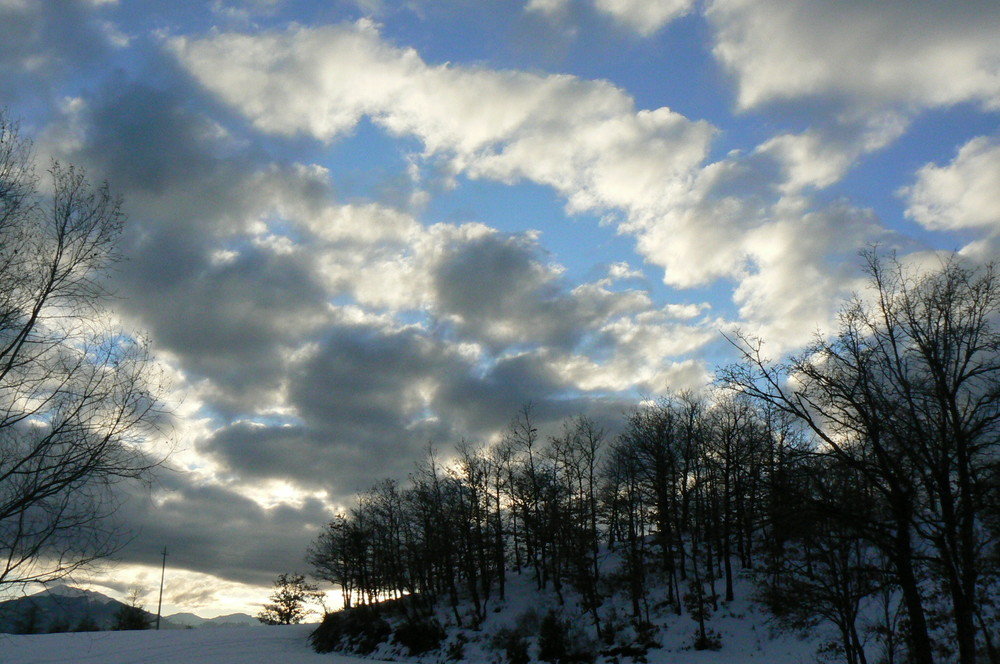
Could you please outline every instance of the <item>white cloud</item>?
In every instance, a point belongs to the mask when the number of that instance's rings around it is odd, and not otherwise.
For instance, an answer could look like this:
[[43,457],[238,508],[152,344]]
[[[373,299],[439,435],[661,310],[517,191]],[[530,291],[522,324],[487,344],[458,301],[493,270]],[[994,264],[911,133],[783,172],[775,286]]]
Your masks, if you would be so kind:
[[566,11],[570,3],[570,0],[529,0],[525,8],[528,12],[537,12],[549,16],[555,16]]
[[703,160],[714,131],[707,123],[693,122],[666,108],[636,111],[632,98],[619,89],[604,81],[584,81],[574,77],[425,64],[413,49],[400,49],[383,42],[372,23],[362,22],[352,26],[294,30],[257,36],[221,35],[199,40],[176,39],[171,44],[181,60],[204,85],[251,118],[261,130],[285,134],[306,133],[327,141],[351,130],[361,117],[368,116],[394,134],[417,137],[425,145],[425,156],[446,157],[453,171],[511,182],[524,177],[553,187],[568,198],[571,209],[651,207],[668,195],[672,183],[685,176]]
[[[809,137],[788,137],[786,146],[772,140],[747,155],[735,152],[720,161],[706,166],[692,181],[690,188],[655,216],[633,219],[625,226],[637,236],[637,249],[652,264],[664,266],[664,283],[679,288],[703,286],[724,278],[733,284],[733,303],[737,305],[739,325],[773,341],[773,346],[788,349],[807,341],[818,328],[829,328],[837,302],[850,293],[851,277],[858,270],[856,250],[884,238],[886,232],[868,212],[842,204],[824,207],[796,191],[806,184],[830,183],[845,167],[841,154],[775,158],[776,145],[785,148]],[[814,172],[824,174],[824,179],[796,175],[795,164],[808,164],[812,157],[821,167],[825,155],[835,167]]]
[[744,240],[744,247],[751,259],[734,293],[734,300],[740,307],[740,317],[751,324],[754,333],[767,340],[773,352],[783,352],[807,342],[816,331],[830,331],[835,325],[835,307],[856,288],[860,262],[856,250],[880,239],[884,232],[873,220],[870,213],[843,205],[810,212],[791,199],[783,201],[772,210],[773,219],[748,233]]
[[618,22],[644,36],[650,36],[671,21],[685,14],[691,10],[694,4],[694,0],[594,0],[595,8],[611,16]]
[[668,304],[665,308],[665,313],[670,317],[681,320],[694,318],[706,310],[711,309],[711,305],[705,302],[694,304]]
[[763,212],[761,196],[767,193],[768,178],[756,169],[748,167],[739,154],[709,165],[694,175],[685,186],[677,186],[663,206],[632,216],[622,228],[636,236],[638,252],[651,263],[664,268],[664,283],[679,288],[689,288],[706,284],[721,277],[735,277],[740,275],[747,257],[741,243],[746,230],[762,223]]
[[646,277],[641,270],[634,269],[626,262],[616,262],[608,266],[607,271],[608,278],[603,281],[609,283],[612,281],[630,279],[642,279]]
[[853,155],[824,140],[818,133],[812,131],[796,135],[786,134],[774,137],[757,148],[757,153],[769,155],[781,162],[785,171],[784,180],[780,187],[784,193],[796,193],[807,187],[824,188],[838,181],[851,164]]
[[[867,222],[858,227],[817,222],[809,203],[796,198],[804,188],[824,188],[837,181],[861,153],[881,146],[898,135],[903,125],[891,111],[864,116],[853,131],[821,128],[777,136],[746,155],[737,152],[707,167],[703,163],[715,129],[705,123],[693,122],[667,108],[636,110],[632,97],[609,83],[566,76],[426,64],[415,51],[387,44],[369,21],[349,26],[292,30],[255,36],[224,34],[197,40],[178,39],[171,43],[179,58],[201,83],[247,115],[263,131],[287,134],[304,133],[329,141],[348,131],[365,115],[395,135],[418,138],[424,145],[424,159],[443,160],[453,172],[511,183],[524,179],[550,186],[566,198],[569,211],[622,210],[620,230],[635,236],[639,253],[651,264],[664,267],[666,284],[684,289],[724,278],[733,280],[735,301],[750,324],[769,327],[788,340],[802,341],[802,330],[828,320],[831,300],[841,292],[819,266],[832,245],[850,244],[851,253],[879,230]],[[472,227],[419,230],[411,219],[382,223],[349,223],[353,234],[362,228],[400,229],[400,240],[371,246],[365,258],[334,248],[321,262],[325,277],[351,291],[363,305],[402,308],[434,305],[427,276],[451,234],[483,231]],[[499,315],[477,333],[496,340],[524,340],[519,322]],[[347,210],[339,210],[326,222],[324,233],[339,233]],[[367,216],[375,211],[355,209],[349,213]]]
[[[673,20],[691,12],[696,0],[586,0],[595,10],[609,17],[621,26],[643,37],[649,37]],[[554,20],[564,19],[568,17],[572,0],[528,0],[525,11],[542,14]]]
[[714,55],[737,77],[739,106],[749,108],[773,101],[825,95],[844,96],[851,102],[866,106],[931,107],[973,101],[993,110],[1000,107],[1000,4],[990,0],[946,4],[932,0],[910,0],[906,2],[871,2],[867,0],[849,0],[833,3],[822,0],[713,0],[706,11],[717,32]]
[[938,230],[954,230],[966,228],[982,228],[997,232],[1000,228],[1000,138],[976,137],[962,146],[951,163],[944,166],[928,163],[917,172],[915,184],[901,191],[909,203],[905,215],[928,228]]
[[773,186],[784,195],[797,194],[808,188],[823,189],[839,181],[864,153],[876,151],[900,137],[906,129],[907,121],[896,112],[883,112],[861,117],[852,117],[850,113],[826,120],[825,126],[814,127],[797,134],[782,134],[765,141],[754,150],[754,154],[775,160],[782,172],[776,175]]

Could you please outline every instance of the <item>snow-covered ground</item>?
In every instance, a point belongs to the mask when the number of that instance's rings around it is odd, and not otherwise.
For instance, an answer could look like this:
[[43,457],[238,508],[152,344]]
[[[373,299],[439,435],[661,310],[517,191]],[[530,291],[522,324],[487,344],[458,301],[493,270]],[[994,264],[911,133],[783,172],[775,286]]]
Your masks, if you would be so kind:
[[[436,664],[445,660],[440,651],[418,658],[405,656],[403,647],[390,641],[378,647],[371,660],[337,654],[316,654],[309,646],[308,637],[316,624],[282,627],[261,625],[220,629],[79,633],[20,636],[0,634],[0,664],[371,664],[388,661],[406,661]],[[747,579],[738,578],[735,601],[721,604],[708,623],[721,640],[720,651],[695,651],[692,647],[697,624],[688,616],[676,616],[662,609],[654,611],[653,619],[660,627],[654,638],[662,647],[650,649],[646,655],[647,664],[742,664],[750,661],[765,664],[816,664],[818,646],[835,635],[829,625],[821,625],[803,635],[777,630],[768,613],[749,599],[753,588]],[[547,610],[559,608],[552,593],[537,593],[528,575],[511,577],[506,602],[493,602],[480,632],[465,630],[464,661],[479,664],[501,664],[505,657],[489,645],[492,636],[500,627],[512,625],[528,611],[542,616]],[[621,597],[609,598],[602,608],[603,612],[615,607],[621,616],[628,614]],[[589,621],[567,603],[567,616],[582,625]],[[439,616],[443,622],[449,621],[448,607],[442,607]],[[869,645],[870,662],[878,651],[874,643]],[[651,600],[656,603],[662,589],[654,589]],[[607,664],[611,658],[597,658],[598,664]],[[532,655],[537,659],[537,644],[532,646]]]
[[[376,664],[379,660],[363,659],[337,654],[316,654],[310,648],[306,639],[315,625],[299,625],[286,627],[253,626],[228,629],[77,633],[19,636],[0,634],[0,661],[4,664]],[[815,643],[791,638],[768,639],[762,627],[749,617],[737,615],[715,622],[723,636],[723,649],[717,652],[697,652],[684,647],[682,643],[689,641],[691,629],[678,629],[674,639],[665,639],[664,648],[651,650],[647,656],[650,664],[736,664],[751,661],[773,664],[803,664],[815,662]],[[488,662],[496,658],[496,653],[468,652],[466,662]]]
[[285,627],[271,627],[262,625],[227,629],[76,633],[17,636],[0,634],[0,661],[4,664],[356,664],[360,662],[371,664],[372,660],[364,660],[338,655],[318,655],[310,649],[307,638],[316,625],[300,625]]

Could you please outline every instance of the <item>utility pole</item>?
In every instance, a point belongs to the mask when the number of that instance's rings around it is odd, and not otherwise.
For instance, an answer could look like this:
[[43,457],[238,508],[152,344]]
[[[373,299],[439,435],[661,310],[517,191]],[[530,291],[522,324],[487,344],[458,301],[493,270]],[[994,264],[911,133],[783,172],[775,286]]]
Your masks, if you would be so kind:
[[156,630],[160,630],[160,619],[161,615],[163,591],[165,572],[165,568],[167,553],[167,549],[165,546],[162,551],[163,562],[161,572],[161,581],[159,595],[158,608],[156,624]]

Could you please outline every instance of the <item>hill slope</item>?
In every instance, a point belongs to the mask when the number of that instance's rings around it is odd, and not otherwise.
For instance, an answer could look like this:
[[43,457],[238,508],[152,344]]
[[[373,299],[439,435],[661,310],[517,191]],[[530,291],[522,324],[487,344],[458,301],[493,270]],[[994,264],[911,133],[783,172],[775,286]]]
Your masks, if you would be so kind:
[[[220,629],[62,634],[19,636],[0,635],[0,650],[5,664],[136,664],[152,662],[163,664],[356,664],[360,662],[411,661],[442,662],[449,645],[461,642],[461,662],[506,662],[504,654],[493,646],[497,634],[506,628],[527,630],[531,660],[539,660],[538,622],[549,610],[562,611],[564,616],[581,627],[588,622],[570,602],[561,608],[554,596],[536,592],[527,575],[512,579],[505,602],[492,601],[486,622],[476,631],[456,627],[447,610],[439,614],[442,623],[450,623],[442,649],[419,658],[409,656],[404,647],[390,638],[364,660],[348,654],[316,654],[310,647],[308,637],[317,626],[312,624],[283,627],[257,625]],[[722,647],[717,651],[697,651],[692,648],[696,625],[689,616],[677,616],[663,609],[651,608],[651,618],[657,627],[651,638],[659,645],[644,654],[647,664],[736,664],[756,661],[769,664],[799,664],[816,660],[817,647],[834,634],[821,627],[805,636],[773,631],[767,614],[749,602],[751,583],[741,578],[737,588],[737,599],[729,604],[721,603],[709,622],[711,630],[718,635]],[[598,664],[635,661],[610,655],[597,658]],[[594,653],[607,649],[606,644],[586,641]],[[627,629],[617,640],[622,644],[630,643]],[[624,619],[626,606],[613,607]]]
[[[485,620],[478,630],[456,627],[452,608],[443,605],[436,612],[437,621],[446,627],[446,636],[439,648],[419,658],[410,656],[408,649],[391,636],[371,652],[370,657],[380,660],[441,662],[461,652],[460,661],[505,663],[508,659],[501,643],[503,633],[515,632],[523,637],[532,663],[540,660],[544,618],[551,612],[567,625],[567,640],[577,651],[595,655],[596,664],[641,661],[651,664],[733,664],[757,660],[771,664],[798,664],[815,661],[818,649],[836,635],[829,625],[819,625],[806,633],[795,633],[778,629],[769,613],[752,601],[753,585],[750,579],[740,578],[736,584],[736,599],[728,603],[719,601],[718,608],[707,620],[709,632],[718,638],[718,651],[693,649],[698,626],[687,613],[679,617],[666,607],[664,590],[656,587],[650,591],[649,614],[652,629],[640,638],[628,620],[629,610],[620,594],[606,598],[600,610],[606,641],[595,638],[590,616],[583,611],[571,593],[564,590],[565,604],[560,604],[555,593],[537,591],[529,574],[510,577],[506,597],[502,603],[495,598],[489,602]],[[458,611],[467,627],[471,622],[471,605],[459,604]],[[382,612],[396,630],[404,621]],[[639,647],[644,641],[650,647]],[[874,645],[869,653],[875,655]]]

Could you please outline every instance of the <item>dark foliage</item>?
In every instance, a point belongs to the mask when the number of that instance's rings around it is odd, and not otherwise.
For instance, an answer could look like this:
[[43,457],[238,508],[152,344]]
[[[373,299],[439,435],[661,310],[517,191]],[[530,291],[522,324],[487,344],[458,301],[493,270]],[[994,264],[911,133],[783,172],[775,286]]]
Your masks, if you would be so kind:
[[139,607],[127,606],[123,606],[116,615],[115,622],[112,629],[120,631],[149,629],[151,625],[148,616],[144,610]]
[[345,651],[363,655],[370,654],[381,644],[387,641],[392,633],[391,625],[372,608],[363,606],[326,614],[321,624],[310,636],[310,643],[316,652],[323,653],[338,651]]
[[502,628],[493,634],[490,640],[490,646],[495,650],[504,653],[508,664],[528,664],[530,661],[529,650],[529,644],[526,636],[517,629],[506,628]]
[[695,650],[702,651],[706,650],[711,651],[718,651],[722,648],[721,637],[718,633],[708,628],[704,634],[696,633],[693,646]]
[[40,620],[40,611],[37,605],[31,603],[16,623],[14,633],[24,635],[39,633],[41,631]]
[[395,641],[408,649],[408,654],[412,656],[420,655],[439,648],[441,644],[447,636],[444,628],[436,618],[417,618],[405,621],[396,628],[394,635]]
[[47,629],[47,633],[53,634],[56,633],[65,633],[70,631],[70,625],[67,619],[56,619],[50,623]]
[[556,664],[590,664],[595,661],[596,652],[587,639],[581,639],[579,634],[573,634],[572,626],[569,621],[554,611],[549,611],[543,618],[539,627],[539,660]]
[[77,632],[89,632],[100,631],[100,627],[91,616],[87,615],[80,619],[72,631]]
[[152,625],[151,616],[134,599],[130,604],[122,605],[115,614],[114,621],[112,625],[112,629],[118,631],[141,630],[149,629]]
[[306,581],[304,575],[298,574],[280,574],[274,582],[274,591],[270,597],[271,603],[265,604],[262,611],[257,615],[257,619],[264,624],[275,625],[288,625],[301,623],[304,617],[315,612],[306,607],[306,603],[312,601],[319,601],[323,596],[317,586]]

